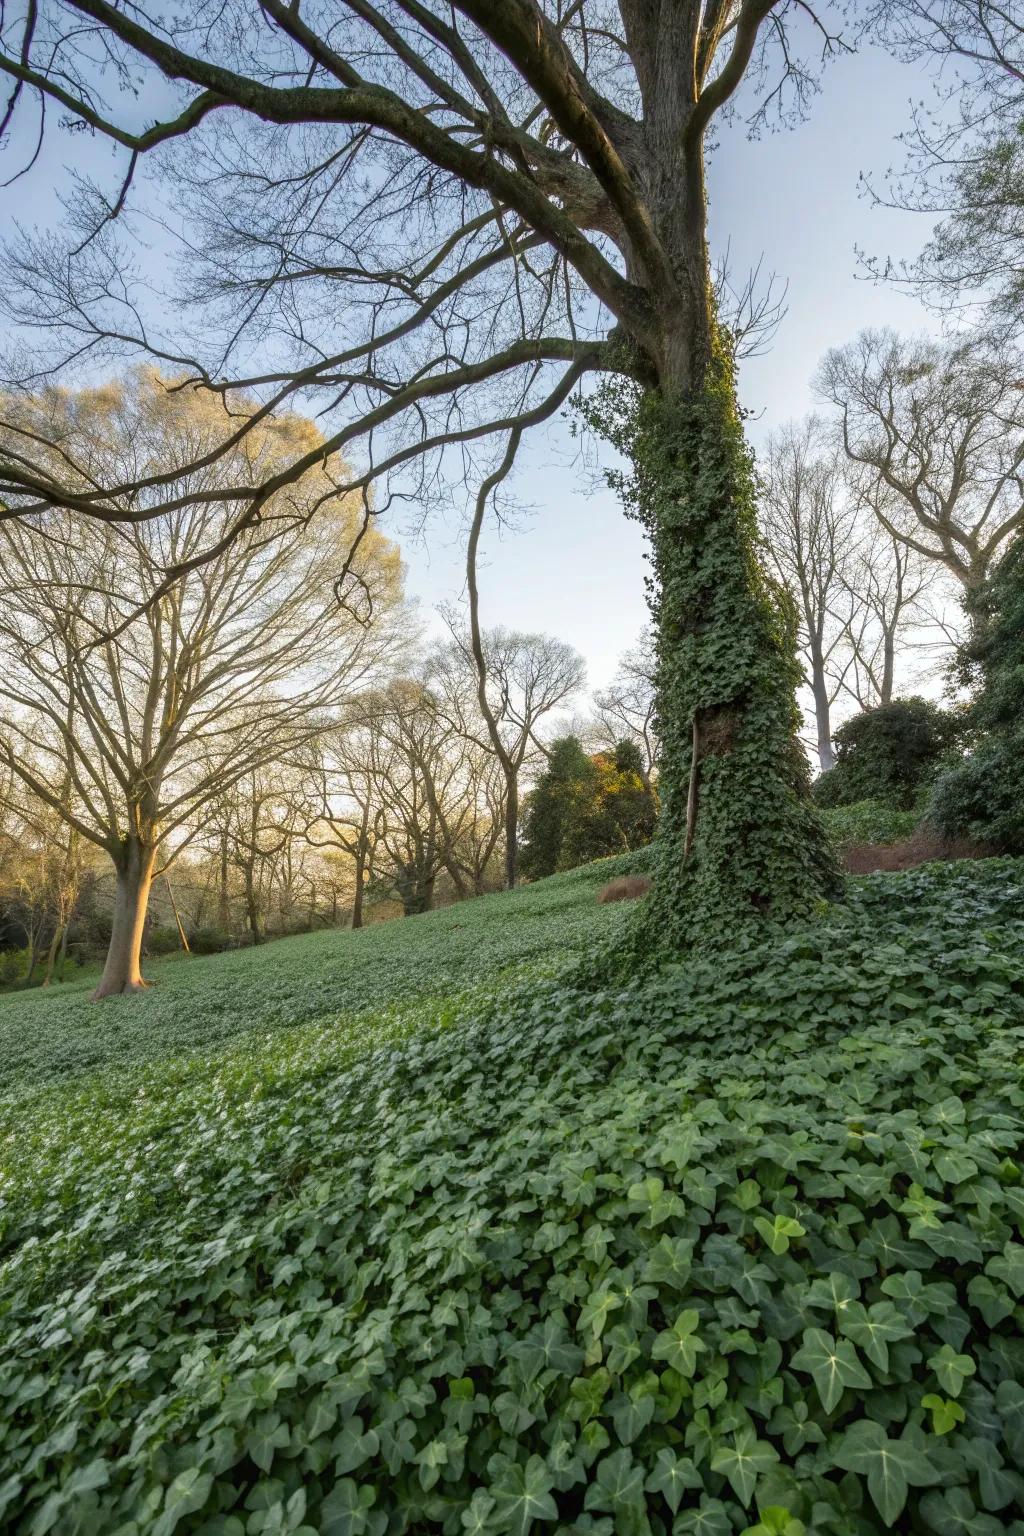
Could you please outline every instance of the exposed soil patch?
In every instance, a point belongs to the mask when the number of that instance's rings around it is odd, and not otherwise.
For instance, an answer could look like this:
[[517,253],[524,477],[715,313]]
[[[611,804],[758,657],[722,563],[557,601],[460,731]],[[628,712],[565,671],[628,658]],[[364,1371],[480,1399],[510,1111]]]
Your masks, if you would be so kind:
[[625,900],[636,900],[647,894],[651,887],[652,881],[648,876],[622,876],[609,882],[600,890],[597,900],[600,905]]
[[987,858],[995,852],[991,847],[965,839],[945,839],[926,825],[921,825],[908,839],[889,845],[864,843],[850,845],[844,850],[843,859],[846,870],[857,875],[881,871],[900,871],[910,869],[931,861]]

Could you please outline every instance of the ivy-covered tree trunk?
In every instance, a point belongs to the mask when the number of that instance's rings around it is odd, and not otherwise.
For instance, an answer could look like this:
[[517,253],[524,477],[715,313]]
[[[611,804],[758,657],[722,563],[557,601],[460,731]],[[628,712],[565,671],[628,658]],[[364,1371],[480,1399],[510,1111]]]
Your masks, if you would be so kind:
[[656,623],[658,719],[662,742],[661,807],[654,888],[641,913],[636,937],[658,952],[722,942],[754,919],[807,916],[838,888],[838,870],[826,834],[811,801],[809,768],[797,738],[795,634],[785,604],[758,566],[753,479],[735,396],[731,361],[725,347],[714,347],[700,388],[687,392],[652,387],[642,395],[632,434],[634,508],[650,534],[653,562],[652,607]]

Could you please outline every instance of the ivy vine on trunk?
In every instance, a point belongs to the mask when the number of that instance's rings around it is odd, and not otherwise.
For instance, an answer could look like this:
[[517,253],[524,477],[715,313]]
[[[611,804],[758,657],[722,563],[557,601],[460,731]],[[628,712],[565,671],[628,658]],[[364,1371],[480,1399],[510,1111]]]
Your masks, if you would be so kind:
[[588,411],[591,421],[629,459],[629,471],[611,476],[630,514],[639,520],[650,537],[653,572],[649,595],[656,629],[658,727],[663,744],[654,888],[633,925],[629,946],[635,958],[721,941],[755,920],[804,916],[839,890],[839,866],[811,798],[809,766],[796,738],[798,719],[795,691],[800,679],[792,617],[784,594],[770,582],[758,563],[753,475],[738,408],[728,338],[718,330],[701,388],[688,393],[655,387],[605,386]]

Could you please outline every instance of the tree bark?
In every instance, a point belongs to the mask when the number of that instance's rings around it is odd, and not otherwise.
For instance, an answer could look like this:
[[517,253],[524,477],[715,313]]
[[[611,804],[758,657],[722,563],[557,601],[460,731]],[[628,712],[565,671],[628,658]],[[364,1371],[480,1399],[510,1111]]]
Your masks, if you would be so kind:
[[505,859],[506,881],[506,889],[513,890],[516,884],[518,873],[518,829],[519,809],[518,776],[515,772],[506,777],[506,798],[505,821],[506,855]]
[[814,703],[818,757],[821,771],[826,773],[834,766],[835,758],[832,740],[830,711],[831,707],[822,664],[817,656],[811,655],[811,687]]
[[351,925],[352,930],[361,928],[364,922],[365,855],[361,847],[355,857],[355,887],[353,901]]
[[147,985],[141,973],[141,949],[156,856],[155,848],[136,837],[124,838],[120,854],[114,859],[117,873],[112,931],[105,966],[99,983],[92,995],[94,1000],[144,989]]
[[63,943],[63,937],[66,932],[67,924],[58,922],[55,927],[47,955],[47,962],[44,976],[41,986],[45,988],[50,986],[52,982],[58,953]]
[[58,982],[63,983],[64,979],[70,928],[75,915],[74,908],[63,926],[56,973]]
[[245,885],[245,895],[248,925],[254,946],[263,944],[264,936],[260,923],[259,908],[253,880],[251,867],[246,867],[244,871]]
[[226,828],[221,835],[220,862],[219,909],[219,922],[222,931],[227,934],[230,928],[230,906],[228,876],[228,836]]

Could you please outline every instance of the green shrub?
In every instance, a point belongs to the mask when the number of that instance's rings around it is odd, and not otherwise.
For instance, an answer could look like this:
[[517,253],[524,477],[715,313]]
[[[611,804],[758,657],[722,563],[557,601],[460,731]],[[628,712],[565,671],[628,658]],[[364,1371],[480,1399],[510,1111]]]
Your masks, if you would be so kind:
[[653,838],[657,817],[657,798],[642,778],[642,758],[637,744],[623,739],[612,752],[586,753],[578,739],[569,735],[554,742],[547,765],[527,801],[524,823],[521,868],[528,878],[535,879],[580,866],[599,858],[646,845]]
[[971,638],[958,657],[959,680],[976,690],[966,718],[972,748],[970,755],[950,767],[937,781],[928,815],[946,836],[966,836],[1011,852],[1024,852],[1024,540],[1017,538],[973,604],[975,623]]
[[921,818],[916,810],[900,811],[881,800],[864,800],[854,804],[823,808],[822,817],[834,841],[841,847],[861,843],[889,845],[902,841],[911,836]]
[[815,782],[814,796],[823,807],[850,805],[866,800],[880,800],[898,810],[912,810],[921,790],[931,783],[942,760],[954,748],[962,726],[955,715],[922,698],[910,698],[862,712],[845,722],[835,733],[836,765]]
[[[66,1034],[98,1029],[109,1038],[111,1070],[9,1098],[10,1160],[2,1219],[0,1517],[8,1531],[389,1536],[396,1532],[658,1536],[760,1531],[1012,1532],[1024,1495],[1024,1125],[1024,869],[1006,860],[865,880],[823,924],[595,996],[560,976],[501,980],[514,950],[505,947],[484,990],[442,1010],[430,996],[458,956],[491,966],[483,932],[510,946],[536,902],[549,924],[549,946],[568,954],[616,912],[593,906],[593,892],[619,860],[520,892],[364,935],[321,936],[173,970],[184,1039],[206,967],[223,981],[248,966],[251,1026],[230,1049],[133,1067],[123,1054],[168,1003],[154,992],[117,1009],[64,1014],[50,1055],[66,1075]],[[427,1001],[397,1029],[392,1011],[289,1029],[261,989],[296,956],[320,955],[331,987],[365,941],[363,984],[406,1001],[415,976]]]
[[232,944],[231,935],[219,928],[207,926],[195,929],[188,938],[191,951],[197,955],[211,955],[228,949]]
[[145,950],[147,954],[158,956],[174,953],[181,948],[180,936],[176,927],[152,925],[145,936]]
[[28,953],[26,949],[4,951],[0,956],[0,986],[11,986],[23,979],[26,973],[28,961]]

